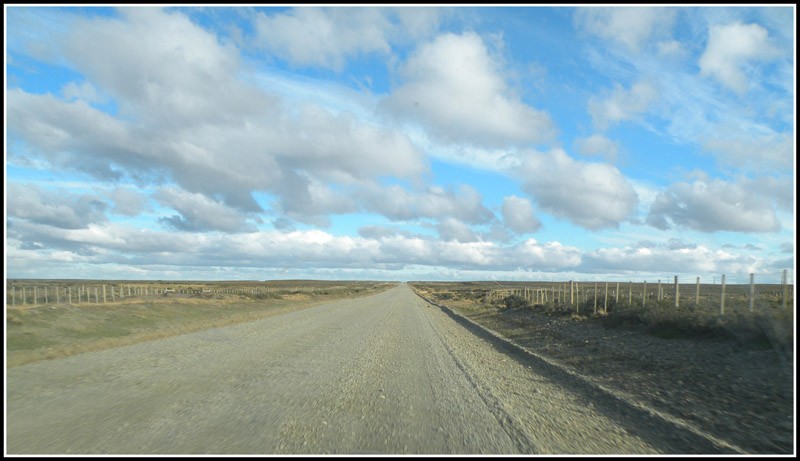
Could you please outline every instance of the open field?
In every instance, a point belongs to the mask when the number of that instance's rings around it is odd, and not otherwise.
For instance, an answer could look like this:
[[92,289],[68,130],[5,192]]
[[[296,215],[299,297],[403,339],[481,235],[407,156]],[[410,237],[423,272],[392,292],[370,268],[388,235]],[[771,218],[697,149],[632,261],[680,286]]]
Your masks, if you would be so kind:
[[666,284],[583,282],[571,284],[567,282],[466,282],[462,283],[426,282],[412,285],[438,300],[458,307],[476,310],[514,307],[535,309],[551,315],[565,315],[577,320],[597,322],[606,327],[623,326],[636,327],[646,333],[667,338],[673,337],[729,339],[754,347],[771,346],[781,350],[785,355],[791,352],[794,336],[793,305],[793,287],[774,284],[753,285],[752,304],[750,285],[726,285],[723,304],[721,285],[699,284],[680,284],[678,290],[678,307],[675,306],[674,285]]
[[[216,327],[249,321],[313,306],[326,301],[369,295],[385,290],[395,284],[378,282],[279,281],[261,282],[161,282],[43,280],[9,280],[7,285],[27,294],[36,291],[38,304],[24,304],[19,296],[13,304],[7,292],[6,326],[7,349],[6,366],[11,367],[32,362],[125,345]],[[73,292],[72,304],[63,294],[64,289]],[[89,293],[91,297],[78,300],[78,293]],[[50,287],[47,302],[44,297],[44,287]],[[62,290],[57,301],[53,287]],[[102,286],[106,286],[106,303],[102,297]],[[110,294],[112,285],[116,289],[113,302]],[[94,299],[95,287],[100,294]],[[32,297],[25,300],[33,302]]]

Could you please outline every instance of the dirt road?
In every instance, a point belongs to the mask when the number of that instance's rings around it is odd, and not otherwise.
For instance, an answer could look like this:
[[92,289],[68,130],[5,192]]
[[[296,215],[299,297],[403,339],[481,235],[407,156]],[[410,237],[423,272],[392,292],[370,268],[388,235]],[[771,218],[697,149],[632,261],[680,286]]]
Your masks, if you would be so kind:
[[7,370],[7,454],[295,454],[432,453],[493,454],[650,453],[724,453],[727,449],[599,393],[566,374],[534,361],[464,327],[446,313],[418,298],[406,284],[372,296],[340,301],[243,324],[15,367]]

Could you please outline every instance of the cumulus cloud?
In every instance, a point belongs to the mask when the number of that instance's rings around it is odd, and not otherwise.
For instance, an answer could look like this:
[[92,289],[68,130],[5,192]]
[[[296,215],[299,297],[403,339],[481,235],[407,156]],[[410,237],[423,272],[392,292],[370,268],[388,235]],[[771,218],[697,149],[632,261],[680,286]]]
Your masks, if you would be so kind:
[[75,82],[69,82],[62,87],[62,94],[66,100],[81,99],[91,103],[103,102],[105,99],[91,83],[84,81],[79,84]]
[[107,196],[114,204],[111,212],[115,214],[129,216],[138,216],[147,206],[147,199],[142,195],[128,188],[121,187],[118,187],[108,192]]
[[574,17],[577,27],[606,40],[624,45],[631,51],[638,52],[651,36],[660,36],[668,33],[673,25],[675,17],[675,10],[671,8],[655,7],[629,7],[593,8],[576,8]]
[[495,218],[493,213],[483,205],[481,196],[477,190],[468,185],[462,185],[456,189],[433,186],[417,192],[409,191],[398,185],[383,187],[374,185],[363,188],[357,192],[359,201],[366,211],[375,212],[395,221],[424,218],[439,219],[453,218],[466,223],[475,224],[485,223]]
[[617,84],[611,94],[605,98],[594,96],[590,97],[588,104],[589,111],[595,126],[604,131],[610,126],[622,121],[635,119],[639,115],[647,111],[654,101],[658,100],[658,93],[654,86],[645,80],[633,85],[629,90],[625,90],[621,85]]
[[780,224],[770,203],[763,195],[754,194],[740,184],[716,180],[699,179],[691,183],[676,183],[659,193],[652,205],[646,222],[655,228],[666,230],[677,226],[706,232],[723,231],[746,232],[771,232],[780,230]]
[[549,115],[525,104],[514,94],[505,81],[501,62],[490,53],[481,37],[474,33],[469,32],[459,35],[449,33],[438,36],[435,40],[420,47],[399,69],[402,84],[380,103],[379,108],[399,119],[420,123],[433,135],[445,142],[463,144],[475,143],[487,148],[549,142],[555,137],[556,129]]
[[615,167],[606,164],[580,162],[572,159],[562,149],[555,149],[547,153],[530,153],[519,172],[523,190],[533,198],[541,208],[557,216],[566,218],[579,225],[592,230],[611,227],[616,227],[635,210],[638,200],[637,195],[629,181]]
[[519,234],[535,232],[541,227],[541,223],[536,217],[534,213],[533,208],[529,200],[515,196],[509,196],[504,198],[502,206],[502,211],[503,219],[507,227]]
[[485,241],[462,242],[455,239],[445,241],[399,233],[375,238],[335,236],[320,230],[294,231],[261,231],[231,234],[219,233],[180,233],[131,228],[114,224],[92,225],[84,229],[64,229],[23,221],[9,230],[9,239],[16,252],[22,251],[21,242],[40,242],[48,248],[84,256],[88,262],[109,264],[118,263],[134,266],[212,266],[242,268],[246,267],[323,268],[388,268],[399,269],[410,265],[441,266],[463,269],[515,270],[522,267],[543,270],[556,270],[577,265],[582,260],[579,249],[554,242],[540,243],[530,238],[511,247]]
[[329,214],[339,214],[357,211],[357,205],[349,196],[335,191],[318,181],[311,178],[304,174],[300,174],[293,171],[287,171],[284,179],[276,189],[276,191],[280,198],[278,205],[279,209],[289,217],[300,222],[325,227],[330,225]]
[[296,65],[321,67],[341,71],[349,57],[373,53],[387,56],[391,53],[391,43],[402,42],[427,36],[439,26],[439,9],[427,8],[324,8],[303,7],[269,15],[259,12],[255,22],[256,38],[262,48]]
[[610,162],[614,162],[616,160],[619,149],[619,147],[617,143],[600,134],[595,134],[585,138],[580,138],[575,141],[575,146],[578,152],[587,156],[599,156]]
[[78,229],[85,228],[94,223],[107,222],[106,212],[109,206],[101,197],[91,194],[85,194],[75,195],[62,190],[54,191],[43,189],[35,185],[10,182],[7,186],[7,212],[9,217],[22,219],[35,223],[66,229]]
[[447,241],[456,241],[464,243],[479,241],[478,237],[474,231],[467,225],[453,218],[446,218],[436,225],[436,228],[442,240]]
[[595,272],[621,271],[633,274],[639,273],[694,274],[703,276],[716,273],[739,274],[763,270],[766,261],[751,255],[735,253],[721,249],[715,250],[703,245],[684,246],[667,243],[653,247],[626,246],[621,248],[602,248],[586,253],[583,258],[580,270]]
[[254,226],[246,221],[247,217],[243,214],[203,195],[176,189],[161,188],[153,194],[153,198],[162,204],[175,210],[180,214],[159,218],[160,222],[179,231],[197,232],[208,231],[238,232],[255,230]]
[[113,99],[120,110],[113,116],[89,106],[84,99],[66,101],[49,94],[34,94],[12,88],[7,94],[9,138],[34,146],[36,153],[57,167],[85,172],[103,181],[119,181],[127,178],[140,183],[172,180],[181,188],[246,213],[264,211],[252,196],[255,191],[270,192],[288,200],[277,208],[291,210],[293,219],[327,221],[327,217],[315,214],[303,217],[303,210],[315,208],[317,202],[301,203],[302,197],[314,199],[313,193],[295,197],[281,193],[297,176],[319,183],[361,184],[386,175],[411,179],[428,170],[425,157],[404,134],[362,122],[347,112],[335,114],[311,104],[283,104],[281,97],[253,84],[240,64],[241,59],[235,47],[221,44],[216,37],[179,13],[149,8],[120,9],[120,18],[76,18],[78,26],[63,38],[63,51],[77,71],[86,74],[88,83]]
[[701,75],[713,77],[725,86],[739,93],[744,93],[748,88],[749,83],[746,73],[743,68],[749,61],[773,58],[777,54],[768,38],[768,30],[757,24],[745,24],[737,22],[732,24],[720,25],[712,25],[709,29],[709,36],[706,49],[699,61]]

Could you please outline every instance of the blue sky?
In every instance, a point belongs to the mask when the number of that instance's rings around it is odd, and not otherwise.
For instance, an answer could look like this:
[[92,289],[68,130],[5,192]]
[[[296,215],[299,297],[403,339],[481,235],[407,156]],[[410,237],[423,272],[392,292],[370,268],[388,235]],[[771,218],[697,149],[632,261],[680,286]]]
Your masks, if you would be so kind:
[[5,6],[6,275],[10,278],[215,279],[321,278],[325,279],[440,280],[618,280],[700,276],[702,280],[754,272],[780,281],[780,271],[795,265],[795,10],[794,6],[748,7],[263,7],[42,7]]

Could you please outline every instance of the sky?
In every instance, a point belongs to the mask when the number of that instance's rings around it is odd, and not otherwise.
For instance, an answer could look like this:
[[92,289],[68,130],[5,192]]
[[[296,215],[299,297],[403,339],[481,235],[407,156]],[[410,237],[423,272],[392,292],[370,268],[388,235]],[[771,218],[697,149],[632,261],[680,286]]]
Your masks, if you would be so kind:
[[386,280],[631,280],[679,277],[704,282],[755,273],[766,283],[780,283],[781,271],[795,267],[795,6],[758,7],[404,6],[371,7],[158,6],[102,7],[5,5],[5,261],[7,278],[59,278],[173,280],[355,279]]

